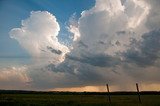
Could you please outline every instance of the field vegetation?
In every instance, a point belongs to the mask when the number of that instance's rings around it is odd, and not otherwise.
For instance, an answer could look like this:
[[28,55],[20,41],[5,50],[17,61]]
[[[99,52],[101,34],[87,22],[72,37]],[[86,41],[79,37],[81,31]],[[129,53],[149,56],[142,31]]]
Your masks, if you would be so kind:
[[43,92],[25,91],[0,91],[0,106],[160,106],[160,92],[140,92],[141,94],[141,99],[142,103],[139,103],[138,96],[136,92],[112,92],[110,93],[111,99],[111,104],[108,100],[108,95],[107,93],[91,92]]

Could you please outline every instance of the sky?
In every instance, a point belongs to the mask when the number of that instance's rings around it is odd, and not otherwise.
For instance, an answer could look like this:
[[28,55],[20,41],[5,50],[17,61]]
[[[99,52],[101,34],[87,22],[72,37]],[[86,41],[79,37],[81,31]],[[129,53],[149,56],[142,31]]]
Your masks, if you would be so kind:
[[102,92],[106,91],[105,84],[107,83],[111,86],[111,91],[126,90],[135,90],[135,83],[140,83],[140,90],[154,90],[159,91],[160,87],[160,77],[159,79],[160,71],[160,27],[160,1],[158,0],[81,0],[77,1],[71,0],[0,0],[0,70],[0,89],[29,90],[76,91],[98,91]]

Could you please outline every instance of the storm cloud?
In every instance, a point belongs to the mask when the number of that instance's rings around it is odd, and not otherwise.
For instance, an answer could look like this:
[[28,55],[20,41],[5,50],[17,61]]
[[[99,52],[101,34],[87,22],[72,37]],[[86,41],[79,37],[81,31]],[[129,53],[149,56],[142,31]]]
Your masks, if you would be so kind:
[[120,60],[119,58],[118,60],[118,58],[107,55],[102,54],[96,55],[91,54],[87,55],[81,55],[81,58],[69,56],[66,57],[72,60],[81,62],[82,63],[86,63],[94,66],[105,67],[113,67],[117,64],[119,64]]
[[[160,28],[159,21],[160,17],[159,12],[159,1],[157,0],[96,0],[95,6],[88,10],[84,10],[78,20],[74,20],[68,27],[69,32],[73,35],[73,42],[70,48],[58,42],[58,33],[60,29],[55,17],[51,14],[47,12],[32,12],[30,18],[26,20],[22,21],[22,27],[17,29],[17,28],[11,30],[10,34],[12,38],[16,39],[21,45],[33,55],[38,53],[41,56],[52,56],[47,59],[47,64],[43,65],[33,66],[28,66],[31,71],[29,75],[32,80],[31,85],[35,88],[48,89],[52,89],[62,87],[68,87],[95,86],[101,86],[107,82],[114,86],[120,89],[127,89],[131,83],[140,82],[147,84],[159,84],[158,81],[159,81],[158,76],[160,73],[159,67],[160,61],[159,57],[160,55]],[[39,24],[34,27],[30,26],[30,19],[32,22],[32,17],[37,16],[42,15],[47,21],[40,20],[40,22],[47,22],[46,26],[50,32],[46,37],[46,33],[41,33],[41,27],[39,30]],[[36,42],[34,46],[30,48],[29,44],[33,37],[25,36],[29,33],[29,35],[36,34],[37,37],[41,35],[40,39],[34,39]],[[32,32],[33,29],[38,31],[38,35],[34,30],[34,34],[28,32]],[[47,20],[50,16],[52,20]],[[46,42],[43,42],[43,38],[45,38]],[[35,49],[37,52],[31,51]],[[53,28],[52,23],[55,26]],[[45,16],[49,16],[48,18]],[[50,21],[52,24],[50,25]]]
[[154,30],[149,32],[142,35],[142,41],[138,42],[131,43],[133,44],[131,45],[135,45],[125,53],[125,56],[128,60],[128,62],[132,62],[135,63],[140,66],[151,66],[155,64],[157,59],[158,60],[159,60],[160,52],[160,30],[158,29],[159,30]]

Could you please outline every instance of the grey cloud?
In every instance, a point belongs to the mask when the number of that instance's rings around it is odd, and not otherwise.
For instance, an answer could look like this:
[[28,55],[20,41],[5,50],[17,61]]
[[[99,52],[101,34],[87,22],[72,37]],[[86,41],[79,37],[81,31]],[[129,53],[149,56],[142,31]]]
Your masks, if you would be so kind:
[[92,54],[88,55],[81,55],[81,57],[80,58],[71,56],[68,56],[66,57],[72,60],[79,61],[80,62],[89,64],[94,66],[103,67],[114,67],[116,65],[120,63],[120,59],[116,57],[108,56],[110,55],[99,54],[93,55],[95,54]]
[[117,40],[115,44],[118,46],[120,46],[122,44]]
[[57,50],[49,46],[47,46],[47,49],[51,51],[53,53],[60,55],[62,54],[62,51],[61,50]]
[[99,70],[95,70],[95,68],[91,66],[88,66],[84,64],[81,64],[81,67],[76,71],[80,72],[77,76],[85,85],[92,84],[90,85],[104,84],[104,82],[105,78],[100,74]]
[[123,5],[126,1],[127,0],[121,0],[121,4]]
[[116,31],[117,35],[121,35],[126,34],[126,31],[117,31],[117,33]]
[[[95,67],[95,66],[90,65],[83,63],[82,63],[78,61],[67,59],[65,61],[57,66],[56,66],[53,64],[51,64],[47,66],[43,69],[41,70],[47,70],[56,74],[61,73],[65,75],[65,77],[72,76],[70,77],[71,81],[70,82],[66,82],[61,85],[62,84],[59,84],[55,87],[59,86],[57,87],[74,86],[84,86],[89,84],[94,85],[100,84],[104,84],[104,82],[106,78],[103,77]],[[76,81],[77,79],[77,83]]]
[[147,20],[146,24],[148,28],[152,30],[157,29],[159,29],[160,27],[160,19],[159,21],[160,17],[160,11],[159,13],[160,9],[160,6],[159,8],[160,4],[160,0],[145,0],[150,4],[151,8],[149,14],[147,18]]
[[105,42],[101,41],[100,41],[98,43],[103,45],[107,44]]
[[45,50],[41,50],[43,52],[47,52]]
[[105,67],[113,67],[118,64],[119,64],[120,60],[115,57],[112,57],[108,55],[98,54],[98,55],[84,56],[83,57],[82,62],[90,64],[94,66]]
[[80,41],[79,42],[79,46],[81,46],[87,48],[88,48],[88,44],[87,46],[84,42]]
[[75,66],[70,64],[68,60],[66,60],[66,61],[57,66],[53,64],[50,64],[44,68],[48,70],[48,71],[61,72],[65,73],[66,72],[71,74],[75,74],[73,73]]
[[[132,62],[135,63],[140,66],[147,66],[154,65],[154,63],[155,63],[158,58],[159,60],[160,50],[160,30],[154,30],[150,32],[145,34],[142,36],[143,40],[142,42],[138,42],[136,41],[132,42],[132,45],[135,45],[125,53],[125,57],[126,57],[128,62]],[[137,47],[137,48],[135,47],[136,45]]]

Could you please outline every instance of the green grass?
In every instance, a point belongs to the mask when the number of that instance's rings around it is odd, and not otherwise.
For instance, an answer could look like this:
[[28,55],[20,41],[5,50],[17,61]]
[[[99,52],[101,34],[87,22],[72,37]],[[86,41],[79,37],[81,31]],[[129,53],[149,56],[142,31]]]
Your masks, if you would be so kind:
[[62,95],[56,94],[40,94],[36,93],[38,94],[0,94],[0,106],[160,106],[160,95],[141,95],[142,103],[141,105],[140,102],[139,104],[137,95],[111,95],[111,100],[112,101],[111,105],[108,101],[107,95],[94,95],[80,94],[82,95],[76,94],[66,94]]

